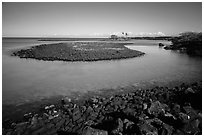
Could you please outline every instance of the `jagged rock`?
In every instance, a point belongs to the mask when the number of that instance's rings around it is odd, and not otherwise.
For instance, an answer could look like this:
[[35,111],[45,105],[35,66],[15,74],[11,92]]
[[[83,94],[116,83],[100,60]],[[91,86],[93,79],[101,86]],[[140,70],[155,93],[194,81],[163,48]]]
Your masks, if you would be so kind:
[[194,119],[198,118],[198,116],[195,110],[190,106],[184,106],[183,108],[188,116],[191,118],[189,119]]
[[15,134],[19,135],[24,133],[26,128],[29,124],[29,122],[22,122],[17,124],[16,123],[14,134]]
[[119,117],[115,122],[115,126],[111,131],[110,133],[114,135],[118,135],[122,134],[123,130],[123,122]]
[[172,49],[172,46],[170,45],[168,46],[164,46],[164,49],[168,50]]
[[49,115],[48,119],[51,120],[55,118],[54,116],[50,115]]
[[46,126],[47,129],[50,129],[55,126],[54,124],[50,123],[49,122]]
[[162,126],[161,130],[160,128],[161,132],[160,130],[161,133],[159,134],[164,135],[172,135],[174,130],[174,128],[173,127],[169,125],[164,123]]
[[148,107],[147,103],[144,103],[143,106],[143,110],[146,110]]
[[140,132],[140,134],[145,135],[158,135],[158,131],[157,128],[156,128],[147,122],[145,121],[141,121],[141,122],[137,124],[139,128]]
[[160,43],[159,44],[160,47],[164,46],[164,44]]
[[86,109],[85,113],[89,114],[93,112],[93,108],[91,108],[90,106]]
[[21,128],[26,126],[30,123],[28,122],[22,122],[17,124],[16,123],[15,128]]
[[131,116],[135,116],[137,112],[136,113],[135,109],[128,107],[123,110],[123,111],[126,115]]
[[51,106],[47,106],[46,105],[45,110],[50,110],[55,108],[55,105],[49,105]]
[[164,114],[165,119],[166,118],[170,118],[176,120],[176,117],[170,113],[168,113],[168,112]]
[[38,121],[36,114],[35,117],[34,115],[31,121],[31,125],[35,125],[39,122]]
[[184,132],[180,131],[182,130],[177,129],[176,130],[173,134],[174,135],[185,135]]
[[178,104],[174,104],[173,108],[172,109],[172,113],[176,115],[178,115],[179,114],[181,110],[180,109],[180,105]]
[[200,132],[201,132],[198,126],[199,125],[199,121],[197,118],[196,120],[190,121],[183,126],[182,130],[187,134],[196,134]]
[[148,113],[155,116],[156,117],[158,117],[159,114],[165,114],[165,110],[164,105],[163,105],[158,101],[154,101],[156,102],[153,102],[148,110]]
[[25,115],[24,113],[24,119],[26,120],[30,120],[28,119],[32,118],[33,114],[31,113],[26,113]]
[[202,113],[198,113],[198,119],[200,123],[199,123],[198,127],[200,130],[201,132],[202,130]]
[[[67,103],[63,103],[60,107],[52,105],[44,107],[41,115],[25,114],[24,117],[29,123],[12,124],[11,130],[4,130],[2,134],[103,134],[107,135],[108,133],[117,135],[124,134],[143,134],[147,135],[156,134],[168,135],[173,134],[202,134],[202,117],[201,110],[197,108],[194,108],[197,103],[191,104],[195,101],[190,98],[195,95],[197,95],[192,99],[200,97],[200,88],[198,89],[195,85],[190,87],[188,85],[184,85],[171,89],[157,87],[151,90],[140,90],[133,93],[125,93],[107,98],[94,97],[91,99],[92,105],[81,102],[76,102],[72,103],[67,97]],[[168,92],[169,99],[167,99],[166,94]]]
[[43,133],[44,133],[48,130],[44,127],[40,127],[40,128],[36,130],[31,133],[33,135],[43,135]]
[[86,106],[81,106],[81,110],[83,114],[86,110]]
[[68,104],[72,101],[71,98],[67,97],[64,97],[64,99],[63,97],[61,101],[62,105],[67,104]]
[[131,129],[134,124],[134,122],[127,120],[129,119],[124,119],[123,123],[125,131],[126,130]]
[[73,114],[72,115],[73,121],[75,121],[81,118],[81,114],[80,110],[76,108],[76,109],[73,110]]
[[87,126],[89,127],[85,127],[82,133],[84,135],[108,135],[108,132],[104,130],[95,129],[91,127]]
[[89,120],[84,123],[84,124],[88,126],[92,126],[98,124],[92,120]]
[[174,129],[173,127],[167,124],[163,123],[160,119],[157,118],[145,120],[141,121],[144,123],[141,125],[139,123],[140,131],[142,134],[146,134],[150,135],[152,134],[156,135],[154,134],[167,135],[171,135],[173,133]]
[[185,90],[185,94],[191,93],[195,93],[195,91],[191,88],[190,87]]
[[187,115],[187,114],[180,112],[179,115],[179,119],[184,123],[188,123],[189,119],[190,121],[190,116]]
[[60,121],[56,123],[56,125],[57,129],[64,125],[66,120],[65,119],[61,119]]
[[180,113],[180,117],[183,121],[181,122],[185,123],[184,127],[182,128],[185,133],[188,134],[193,134],[200,133],[202,129],[201,127],[200,129],[200,125],[202,122],[200,115],[198,115],[194,109],[190,106],[186,106],[182,108],[185,110],[186,114],[184,114]]
[[93,97],[95,98],[91,98],[91,102],[96,104],[97,102],[98,104],[98,100],[99,101],[97,97]]

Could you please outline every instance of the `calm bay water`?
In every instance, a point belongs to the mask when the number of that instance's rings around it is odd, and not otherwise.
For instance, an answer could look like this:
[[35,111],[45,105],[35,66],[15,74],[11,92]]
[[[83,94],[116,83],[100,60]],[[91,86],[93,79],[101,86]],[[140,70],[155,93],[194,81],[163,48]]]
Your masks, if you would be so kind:
[[[53,41],[49,42],[41,42],[34,39],[3,39],[2,50],[2,96],[3,104],[15,104],[27,102],[31,102],[37,100],[58,95],[71,95],[72,92],[84,92],[109,88],[115,88],[123,86],[132,85],[139,87],[144,87],[148,85],[171,85],[178,84],[182,82],[187,82],[202,81],[202,58],[198,57],[191,57],[187,55],[173,51],[169,51],[159,48],[157,44],[161,41],[147,40],[135,40],[133,45],[127,46],[132,49],[141,51],[146,53],[144,56],[130,59],[111,61],[83,62],[66,62],[56,61],[52,62],[48,61],[42,61],[31,59],[22,59],[10,55],[15,50],[44,43],[54,43]],[[162,42],[169,43],[166,40]]]

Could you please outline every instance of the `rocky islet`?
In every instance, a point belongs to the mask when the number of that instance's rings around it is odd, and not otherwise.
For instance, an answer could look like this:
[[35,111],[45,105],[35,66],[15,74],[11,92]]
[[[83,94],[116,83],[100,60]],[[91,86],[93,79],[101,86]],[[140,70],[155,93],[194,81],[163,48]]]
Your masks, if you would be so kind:
[[71,42],[69,43],[62,43],[48,44],[44,44],[36,46],[34,46],[28,49],[22,49],[13,53],[12,55],[14,56],[18,56],[21,58],[28,58],[46,61],[67,61],[71,62],[78,61],[89,61],[110,60],[114,60],[130,58],[136,57],[144,55],[144,53],[139,51],[129,49],[123,45],[132,44],[130,43],[118,43],[98,42]]

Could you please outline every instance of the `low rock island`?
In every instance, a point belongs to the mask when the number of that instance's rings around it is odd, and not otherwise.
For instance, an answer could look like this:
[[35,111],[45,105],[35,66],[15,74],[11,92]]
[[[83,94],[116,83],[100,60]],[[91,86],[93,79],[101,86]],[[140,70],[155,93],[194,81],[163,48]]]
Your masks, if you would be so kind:
[[30,49],[23,49],[19,51],[13,53],[14,56],[18,56],[21,58],[32,58],[40,60],[49,61],[56,61],[54,60],[63,61],[91,61],[106,60],[110,60],[121,59],[137,57],[142,55],[145,53],[138,51],[129,49],[123,45],[131,44],[129,43],[117,43],[97,42],[73,42],[71,43],[65,43],[45,44],[31,47]]

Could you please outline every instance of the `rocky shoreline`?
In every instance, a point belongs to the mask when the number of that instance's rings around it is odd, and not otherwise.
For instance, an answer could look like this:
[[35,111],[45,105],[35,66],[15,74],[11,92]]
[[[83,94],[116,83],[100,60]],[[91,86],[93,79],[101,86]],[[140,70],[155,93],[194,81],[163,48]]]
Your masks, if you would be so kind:
[[70,62],[79,61],[89,61],[110,60],[114,60],[130,58],[141,56],[145,54],[145,53],[138,51],[129,49],[123,45],[129,44],[131,43],[117,43],[97,42],[73,42],[69,43],[45,44],[31,47],[30,49],[24,49],[15,52],[11,55],[15,56],[19,56],[21,58],[31,58],[39,60],[50,61],[56,61],[54,60],[61,61],[72,61]]
[[82,101],[77,101],[67,97],[62,98],[61,103],[59,106],[52,104],[43,107],[41,114],[33,113],[28,113],[24,115],[24,121],[17,123],[12,123],[11,128],[3,128],[2,132],[4,135],[15,134],[35,134],[33,135],[42,134],[66,134],[70,135],[72,134],[76,135],[80,134],[87,135],[136,135],[178,135],[182,134],[187,135],[198,134],[202,134],[202,84],[201,83],[185,84],[172,88],[164,87],[157,87],[150,89],[143,90],[141,89],[126,93],[120,93],[106,97],[94,96]]

